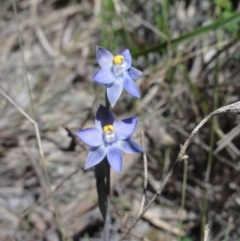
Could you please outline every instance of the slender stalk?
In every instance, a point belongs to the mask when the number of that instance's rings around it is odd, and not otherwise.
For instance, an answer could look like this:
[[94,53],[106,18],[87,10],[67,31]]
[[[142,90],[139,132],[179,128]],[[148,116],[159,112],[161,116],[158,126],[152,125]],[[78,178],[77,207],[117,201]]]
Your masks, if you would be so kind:
[[[204,235],[204,231],[206,226],[207,220],[208,199],[209,195],[209,185],[211,172],[213,159],[213,154],[215,139],[215,131],[217,123],[217,117],[215,116],[211,121],[211,127],[210,142],[209,147],[210,145],[210,150],[208,155],[207,172],[206,170],[205,181],[205,188],[203,206],[202,211],[201,230],[201,240],[203,239]],[[216,78],[215,76],[214,86],[215,86],[214,90],[213,109],[217,109],[218,107],[219,93],[219,82],[218,80],[220,76],[219,75],[219,70],[220,66],[219,59],[217,56]],[[218,41],[221,41],[222,37],[221,30],[218,30],[217,33]]]
[[110,107],[110,103],[109,100],[107,96],[107,92],[105,90],[105,106],[109,111]]
[[106,164],[105,162],[106,166],[106,181],[107,195],[110,196],[111,188],[110,181],[111,183],[110,172],[110,166],[108,161],[106,158]]
[[25,80],[27,85],[28,93],[30,100],[33,117],[35,120],[37,119],[36,116],[35,108],[34,108],[32,95],[29,80],[27,74],[27,70],[25,60],[23,54],[23,47],[21,35],[17,18],[18,18],[18,14],[15,0],[12,0],[12,3],[14,11],[16,26],[17,26],[18,40],[20,46],[21,52],[21,56],[23,65],[24,77]]
[[107,197],[107,201],[106,206],[107,204],[107,209],[106,218],[104,224],[104,241],[109,241],[110,239],[110,227],[111,223],[110,212],[110,181],[110,166],[108,162],[107,158],[103,161],[105,161],[106,175],[106,181]]
[[[107,211],[106,212],[106,218],[104,221],[104,241],[109,241],[110,239],[110,223],[111,225],[110,211],[111,207],[109,206],[111,205],[110,202],[111,182],[110,173],[110,166],[108,161],[106,157],[104,160],[105,164],[106,182],[107,201],[106,204]],[[105,92],[105,107],[108,109],[110,109],[110,103],[107,96],[107,92]]]
[[[184,208],[185,205],[186,191],[187,174],[188,168],[188,158],[185,158],[184,161],[184,169],[183,182],[182,189],[181,206],[181,213],[179,227],[180,225],[180,232],[181,234],[182,232],[183,224],[183,220],[182,215]],[[180,233],[179,235],[178,240],[182,239],[181,238]]]

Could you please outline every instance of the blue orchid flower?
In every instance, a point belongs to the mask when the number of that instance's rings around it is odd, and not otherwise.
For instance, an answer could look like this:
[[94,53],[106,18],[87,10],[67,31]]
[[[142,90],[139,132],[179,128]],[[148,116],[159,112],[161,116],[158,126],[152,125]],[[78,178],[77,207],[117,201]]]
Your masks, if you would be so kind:
[[137,78],[142,75],[142,72],[132,67],[132,58],[129,50],[128,49],[121,51],[118,55],[114,56],[106,49],[102,47],[98,46],[96,50],[96,57],[101,69],[96,72],[93,77],[93,80],[98,83],[106,85],[107,89],[107,95],[110,103],[113,107],[121,95],[123,88],[131,95],[135,97],[140,98],[140,93],[138,88],[136,84],[133,80]]
[[116,122],[113,116],[110,111],[103,106],[101,104],[97,111],[95,121],[96,128],[90,128],[79,130],[76,134],[83,142],[91,147],[86,160],[85,169],[95,166],[103,160],[106,155],[110,165],[115,171],[119,173],[122,168],[122,151],[131,154],[143,152],[143,148],[130,138],[135,129],[137,124],[138,118],[134,117],[124,119],[118,122]]

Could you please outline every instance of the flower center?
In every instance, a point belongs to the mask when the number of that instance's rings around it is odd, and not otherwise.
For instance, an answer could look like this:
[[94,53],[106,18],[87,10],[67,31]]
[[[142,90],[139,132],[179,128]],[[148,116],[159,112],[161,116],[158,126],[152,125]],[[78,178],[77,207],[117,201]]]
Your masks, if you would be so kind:
[[113,59],[113,63],[117,65],[121,65],[122,64],[124,60],[124,56],[120,55],[116,55]]
[[103,127],[104,139],[107,143],[113,142],[115,139],[115,134],[113,125],[106,125]]
[[124,60],[124,56],[120,55],[116,55],[113,59],[113,64],[112,69],[115,76],[118,76],[122,74],[123,70]]

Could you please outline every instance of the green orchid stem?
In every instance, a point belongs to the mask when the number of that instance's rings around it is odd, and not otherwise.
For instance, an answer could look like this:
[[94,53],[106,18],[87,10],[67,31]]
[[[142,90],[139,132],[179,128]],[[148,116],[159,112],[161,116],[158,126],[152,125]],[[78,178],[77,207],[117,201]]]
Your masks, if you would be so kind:
[[[107,193],[110,198],[110,185],[111,187],[110,182],[110,166],[108,161],[106,157],[105,159],[106,171],[106,179]],[[107,96],[107,91],[105,91],[105,106],[109,111],[110,107],[110,103],[109,100]]]
[[105,163],[106,167],[106,181],[107,195],[110,196],[111,189],[110,191],[111,188],[110,181],[110,166],[108,161],[106,157]]
[[106,157],[104,161],[105,162],[105,166],[106,180],[106,189],[107,193],[106,208],[106,218],[104,224],[104,241],[106,240],[106,241],[110,240],[110,228],[111,224],[110,215],[110,166],[108,161]]
[[[104,241],[109,241],[110,239],[110,228],[111,224],[110,215],[110,208],[111,210],[110,203],[110,197],[111,187],[110,170],[110,166],[108,161],[106,157],[104,160],[105,167],[106,185],[106,194],[107,192],[106,199],[106,217],[104,221]],[[109,100],[107,96],[107,92],[105,90],[105,106],[109,111],[110,107],[110,103]]]
[[107,96],[107,91],[105,91],[105,106],[109,111],[110,107],[110,103],[109,100]]

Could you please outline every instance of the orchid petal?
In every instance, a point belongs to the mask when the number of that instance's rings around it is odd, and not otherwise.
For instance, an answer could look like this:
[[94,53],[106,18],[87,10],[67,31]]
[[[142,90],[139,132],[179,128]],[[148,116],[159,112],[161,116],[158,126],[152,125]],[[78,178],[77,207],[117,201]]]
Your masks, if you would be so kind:
[[140,77],[143,73],[139,70],[133,67],[131,67],[128,72],[130,76],[132,79],[136,79]]
[[130,139],[126,139],[128,140],[124,140],[118,141],[118,146],[123,152],[131,154],[139,153],[143,152],[143,148],[138,144],[134,141]]
[[107,87],[107,94],[109,101],[112,107],[113,106],[114,106],[119,98],[122,92],[123,88],[121,81],[118,79],[109,87]]
[[127,49],[124,50],[119,53],[119,54],[123,56],[124,57],[124,61],[126,65],[126,69],[129,69],[131,67],[132,63],[132,59],[130,51]]
[[111,146],[107,148],[107,158],[110,165],[116,172],[120,173],[120,172],[122,168],[122,155],[121,151],[118,147],[114,146]]
[[121,120],[114,125],[115,130],[118,140],[121,140],[126,139],[130,137],[134,131],[136,127],[138,119],[137,117],[132,117]]
[[123,81],[123,85],[126,91],[131,95],[135,97],[140,98],[140,93],[138,88],[136,84],[126,72],[125,72],[122,79]]
[[79,130],[76,134],[84,143],[92,147],[96,147],[102,145],[104,143],[102,135],[103,133],[99,129],[95,128],[86,128],[88,129]]
[[109,125],[113,125],[115,121],[114,117],[110,111],[105,107],[101,105],[100,105],[97,111],[95,119],[95,123],[96,127],[100,130],[102,130],[102,128],[106,125],[111,124]]
[[93,79],[95,82],[102,84],[112,84],[116,79],[116,77],[111,70],[107,69],[101,69],[99,70],[94,74]]
[[110,69],[112,66],[114,56],[106,49],[102,47],[98,46],[97,45],[96,53],[96,57],[99,64],[102,69]]
[[91,167],[96,165],[101,162],[106,155],[107,151],[107,150],[104,145],[100,145],[102,146],[92,148],[89,152],[87,158],[87,162],[86,160],[85,167],[83,168],[87,169]]

